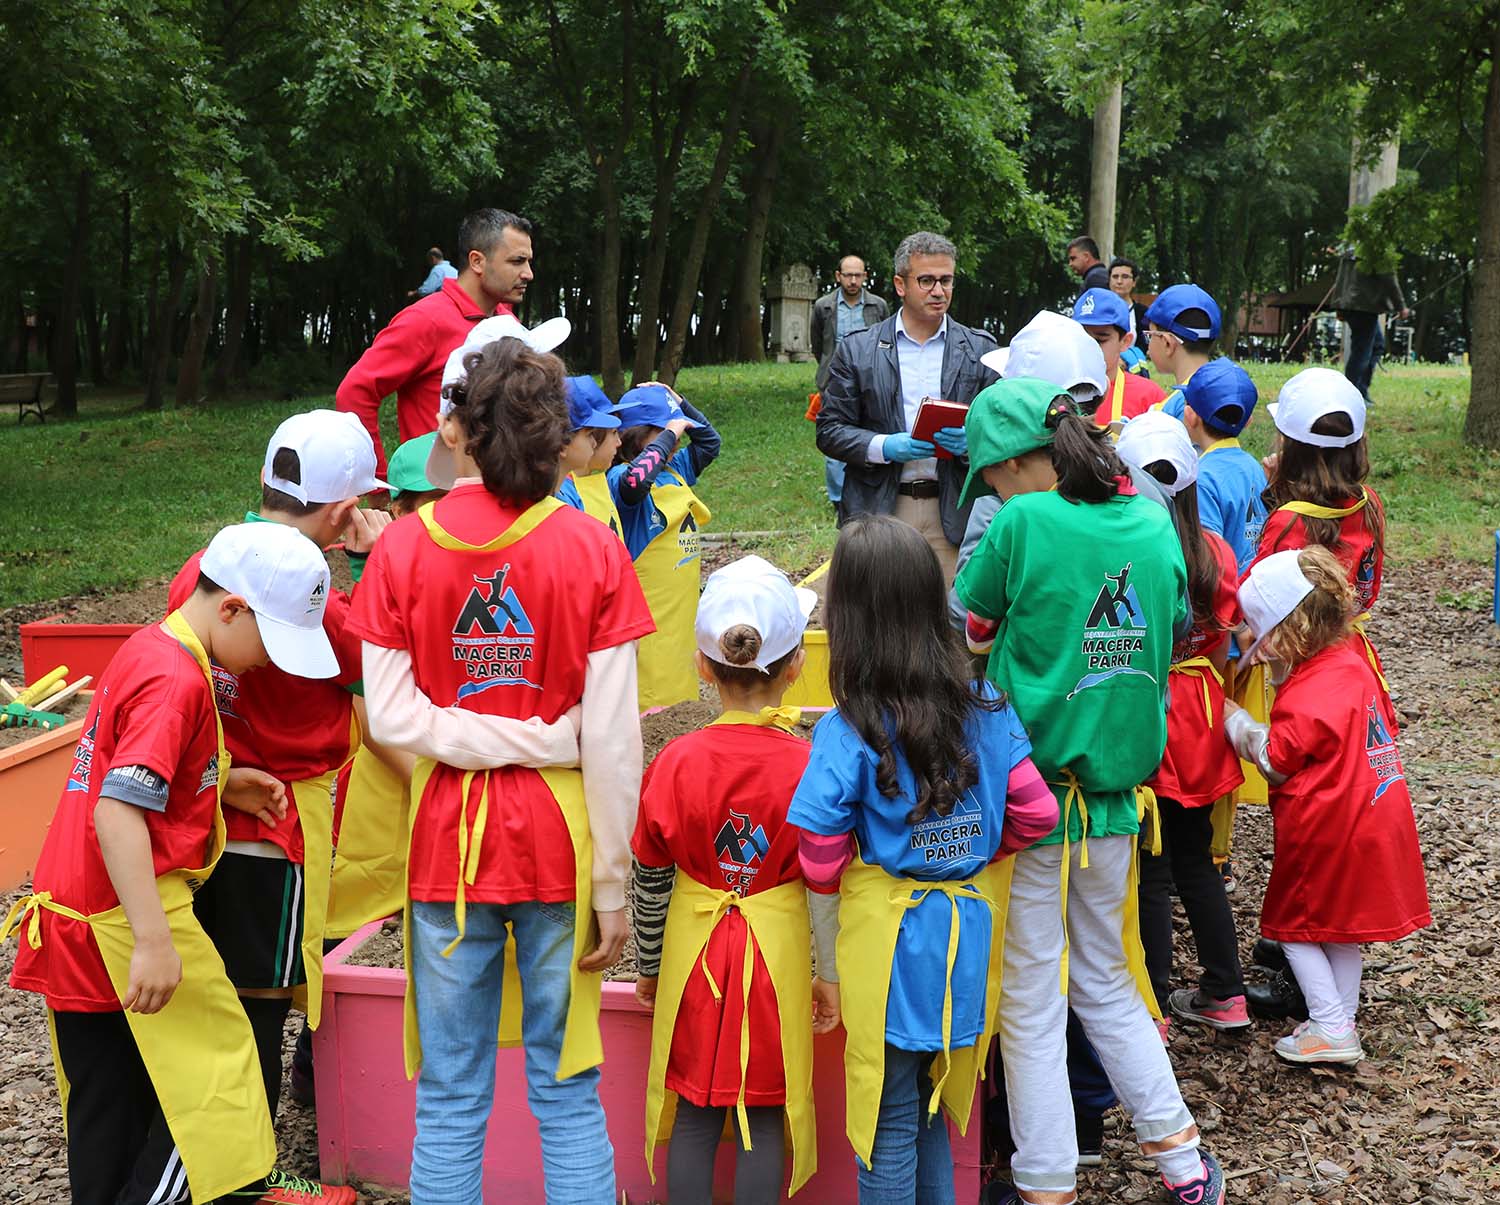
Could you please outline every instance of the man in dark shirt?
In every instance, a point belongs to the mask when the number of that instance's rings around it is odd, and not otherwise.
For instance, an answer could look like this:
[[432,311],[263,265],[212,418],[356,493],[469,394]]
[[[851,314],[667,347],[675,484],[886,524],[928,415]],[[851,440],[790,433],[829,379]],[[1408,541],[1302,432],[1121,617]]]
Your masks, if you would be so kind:
[[1101,260],[1098,244],[1089,235],[1080,235],[1067,244],[1067,261],[1069,266],[1081,279],[1081,292],[1090,288],[1109,288],[1109,270]]

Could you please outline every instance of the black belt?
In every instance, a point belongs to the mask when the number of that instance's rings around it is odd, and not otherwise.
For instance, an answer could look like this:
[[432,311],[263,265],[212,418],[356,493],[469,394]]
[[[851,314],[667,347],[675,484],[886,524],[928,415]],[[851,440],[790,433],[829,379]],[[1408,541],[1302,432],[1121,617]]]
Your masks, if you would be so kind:
[[898,487],[898,493],[916,499],[934,499],[939,497],[940,490],[938,481],[931,479],[901,482]]

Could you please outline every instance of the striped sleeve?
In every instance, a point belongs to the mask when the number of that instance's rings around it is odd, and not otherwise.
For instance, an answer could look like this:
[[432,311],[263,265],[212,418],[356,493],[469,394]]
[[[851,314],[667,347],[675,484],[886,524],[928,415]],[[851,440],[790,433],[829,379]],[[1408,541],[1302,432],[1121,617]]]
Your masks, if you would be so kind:
[[998,621],[990,620],[969,612],[966,619],[965,636],[969,652],[975,655],[987,654],[991,651],[999,625]]
[[638,973],[645,977],[656,977],[660,970],[665,924],[676,872],[675,866],[647,867],[636,861],[634,867],[635,877],[632,901],[632,917],[637,954]]
[[1018,762],[1011,770],[1008,781],[1006,805],[1000,846],[996,855],[996,860],[1027,848],[1053,831],[1057,824],[1059,814],[1056,798],[1028,756]]
[[815,893],[829,893],[836,888],[843,870],[853,858],[854,838],[850,832],[828,835],[802,830],[799,834],[799,859],[804,879]]

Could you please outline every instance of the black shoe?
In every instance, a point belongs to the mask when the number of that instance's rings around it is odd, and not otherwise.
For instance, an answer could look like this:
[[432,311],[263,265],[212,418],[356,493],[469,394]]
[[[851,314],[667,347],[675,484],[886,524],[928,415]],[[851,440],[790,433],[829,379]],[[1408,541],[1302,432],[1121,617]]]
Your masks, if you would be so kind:
[[1078,1112],[1075,1106],[1075,1128],[1077,1140],[1078,1156],[1077,1166],[1081,1168],[1101,1166],[1104,1127],[1102,1114]]
[[304,1107],[315,1107],[315,1081],[310,1068],[305,1070],[294,1063],[289,1077],[288,1086],[289,1093],[293,1101]]
[[1288,971],[1288,961],[1280,942],[1264,938],[1258,938],[1253,946],[1252,957],[1253,964],[1274,971]]
[[1268,1020],[1308,1020],[1308,1012],[1305,999],[1291,971],[1279,971],[1274,973],[1266,984],[1248,984],[1246,990],[1246,1003],[1253,1016]]

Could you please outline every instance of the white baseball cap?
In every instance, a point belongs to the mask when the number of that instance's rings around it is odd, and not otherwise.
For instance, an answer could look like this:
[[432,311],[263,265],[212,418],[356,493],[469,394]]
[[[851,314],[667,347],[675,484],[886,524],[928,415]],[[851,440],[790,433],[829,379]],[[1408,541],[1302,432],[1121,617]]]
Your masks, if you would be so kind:
[[1098,344],[1079,323],[1060,314],[1044,310],[1036,314],[1012,339],[1008,347],[985,353],[980,362],[1007,379],[1024,377],[1042,380],[1069,392],[1081,401],[1103,396],[1109,386],[1104,356]]
[[[333,503],[390,487],[376,476],[376,454],[370,434],[353,413],[319,409],[291,416],[278,426],[267,446],[263,468],[263,483],[305,504]],[[276,452],[284,447],[296,453],[300,468],[300,481],[294,482],[275,474],[273,467]]]
[[808,618],[818,601],[814,591],[793,586],[785,574],[763,558],[751,555],[732,562],[710,575],[700,596],[695,624],[697,649],[712,660],[724,664],[720,640],[725,631],[742,624],[755,629],[761,637],[761,647],[752,664],[763,673],[768,666],[797,648],[803,637]]
[[331,583],[328,566],[320,548],[293,527],[265,521],[228,526],[215,535],[200,559],[200,572],[231,594],[243,596],[254,614],[261,639],[272,662],[284,672],[317,680],[336,676],[340,666],[322,625]]
[[1142,470],[1159,461],[1166,461],[1177,473],[1172,484],[1160,483],[1164,493],[1172,497],[1197,479],[1198,471],[1198,455],[1183,423],[1162,411],[1148,411],[1124,424],[1116,446],[1117,454],[1128,464]]
[[[1276,401],[1267,407],[1277,430],[1287,437],[1309,445],[1334,448],[1350,446],[1363,438],[1366,420],[1366,404],[1359,390],[1340,372],[1326,367],[1312,367],[1297,373],[1282,386]],[[1324,416],[1338,413],[1348,414],[1353,432],[1348,436],[1319,434],[1312,431],[1313,425]]]
[[1248,665],[1271,631],[1297,608],[1314,587],[1302,572],[1299,560],[1301,549],[1288,549],[1271,554],[1253,565],[1237,591],[1242,612],[1255,637],[1254,642],[1246,652],[1242,663]]

